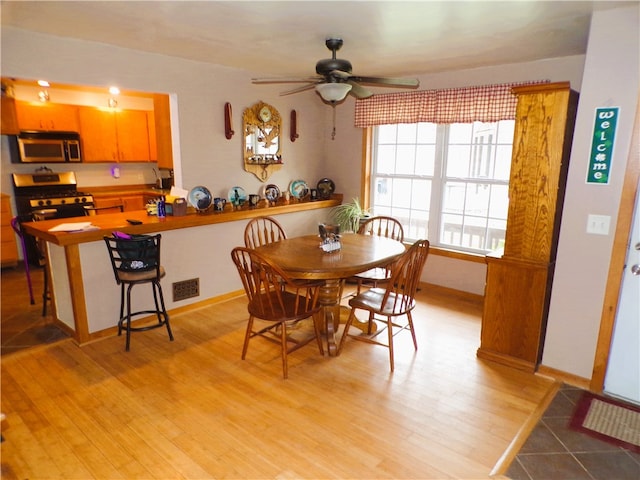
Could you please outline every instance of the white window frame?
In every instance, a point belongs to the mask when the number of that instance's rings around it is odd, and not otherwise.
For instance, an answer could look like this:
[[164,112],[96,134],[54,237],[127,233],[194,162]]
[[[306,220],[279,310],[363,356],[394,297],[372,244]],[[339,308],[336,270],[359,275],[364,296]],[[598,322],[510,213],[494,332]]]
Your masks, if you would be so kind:
[[[506,143],[504,133],[498,144],[498,134],[487,153],[484,142],[480,146],[472,141],[464,145],[469,145],[469,168],[475,170],[476,175],[469,173],[465,176],[445,176],[450,143],[449,139],[450,125],[441,124],[436,126],[435,143],[435,155],[432,175],[400,174],[378,174],[378,165],[379,127],[372,127],[371,142],[371,160],[369,176],[370,182],[368,204],[371,208],[371,215],[388,215],[401,219],[405,232],[405,240],[410,242],[427,237],[432,246],[465,253],[484,254],[501,247],[504,241],[508,203],[508,183],[512,143],[512,133]],[[445,186],[457,180],[468,185],[489,185],[490,195],[494,195],[494,186],[502,190],[500,206],[497,210],[502,213],[498,218],[491,215],[492,208],[487,205],[485,215],[474,217],[480,221],[486,221],[483,227],[474,227],[465,224],[468,219],[475,218],[464,209],[462,214],[452,214],[465,219],[456,241],[447,241],[441,234],[443,220],[448,212],[443,212],[442,207],[444,200]],[[391,180],[431,181],[431,193],[428,208],[428,219],[426,229],[416,228],[413,215],[406,216],[393,206],[382,206],[376,203],[377,182],[379,178],[387,178]],[[500,149],[502,172],[501,179],[488,174],[490,168],[495,168],[497,145]],[[495,122],[507,133],[512,132],[515,124],[514,120]],[[484,236],[471,238],[470,234],[478,233],[484,228]],[[427,211],[426,209],[415,208],[411,205],[410,212]],[[449,238],[454,239],[453,231],[448,231]],[[509,161],[504,159],[507,146]],[[411,193],[412,200],[417,195]],[[476,129],[483,124],[477,123]],[[420,145],[417,140],[412,144]],[[396,144],[409,145],[398,142]],[[396,168],[398,160],[396,155]],[[490,158],[490,162],[485,161]]]

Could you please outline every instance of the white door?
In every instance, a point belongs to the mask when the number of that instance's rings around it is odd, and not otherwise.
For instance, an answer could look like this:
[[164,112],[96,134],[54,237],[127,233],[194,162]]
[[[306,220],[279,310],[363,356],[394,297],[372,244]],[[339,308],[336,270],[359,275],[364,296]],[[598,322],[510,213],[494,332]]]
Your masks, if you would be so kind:
[[605,378],[604,391],[609,394],[640,404],[640,205],[640,191],[637,192],[634,216],[623,275],[621,290],[606,374]]

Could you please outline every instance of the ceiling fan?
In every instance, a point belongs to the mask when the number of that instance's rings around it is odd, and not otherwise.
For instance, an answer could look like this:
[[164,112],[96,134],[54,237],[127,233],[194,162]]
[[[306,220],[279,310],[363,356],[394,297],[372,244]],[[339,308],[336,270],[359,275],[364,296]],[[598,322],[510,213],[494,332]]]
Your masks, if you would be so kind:
[[419,79],[373,77],[354,75],[352,71],[352,65],[348,60],[337,58],[336,53],[343,45],[343,40],[339,38],[327,38],[325,42],[326,47],[332,52],[332,58],[319,60],[316,64],[316,72],[317,76],[304,78],[256,78],[251,80],[255,84],[284,83],[306,83],[303,86],[283,92],[279,95],[295,94],[315,88],[324,101],[334,104],[343,100],[348,93],[359,99],[370,97],[374,93],[360,84],[373,85],[383,87],[408,88],[417,88],[419,84]]

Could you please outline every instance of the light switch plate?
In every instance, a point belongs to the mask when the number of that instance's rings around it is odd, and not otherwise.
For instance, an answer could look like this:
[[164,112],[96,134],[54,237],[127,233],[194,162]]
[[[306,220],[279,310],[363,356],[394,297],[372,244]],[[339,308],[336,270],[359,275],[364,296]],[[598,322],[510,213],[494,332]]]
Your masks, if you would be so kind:
[[590,214],[588,216],[587,227],[586,231],[590,234],[605,235],[609,234],[610,223],[611,217],[603,215],[596,215]]

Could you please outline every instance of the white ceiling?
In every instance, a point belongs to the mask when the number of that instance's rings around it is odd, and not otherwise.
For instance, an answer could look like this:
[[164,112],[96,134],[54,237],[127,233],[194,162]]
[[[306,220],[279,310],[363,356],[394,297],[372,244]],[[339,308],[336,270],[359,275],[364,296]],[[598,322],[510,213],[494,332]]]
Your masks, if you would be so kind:
[[591,13],[594,9],[614,8],[630,2],[524,1],[257,1],[82,1],[60,2],[1,1],[1,23],[23,29],[105,43],[123,47],[244,69],[264,75],[289,77],[315,75],[315,61],[331,56],[323,43],[326,37],[340,37],[345,42],[337,57],[351,60],[354,74],[368,76],[398,76],[428,73],[575,55],[585,54]]

